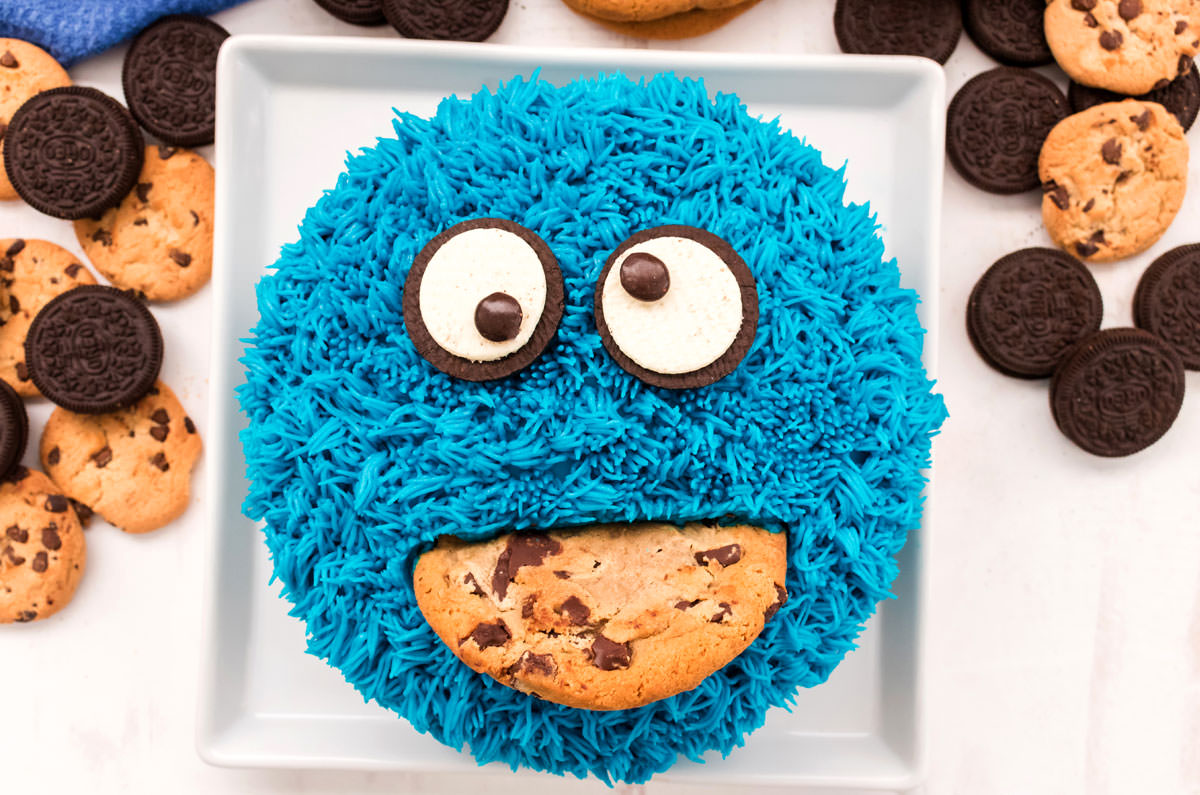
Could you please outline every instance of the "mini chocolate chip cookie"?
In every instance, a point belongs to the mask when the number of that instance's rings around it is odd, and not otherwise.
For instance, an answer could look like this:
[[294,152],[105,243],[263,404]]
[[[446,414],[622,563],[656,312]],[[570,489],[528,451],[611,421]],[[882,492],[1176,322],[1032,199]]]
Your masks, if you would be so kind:
[[49,617],[70,602],[84,573],[86,562],[86,544],[82,527],[70,502],[44,474],[19,467],[8,478],[0,482],[0,589],[0,624],[28,622]]
[[[33,44],[18,39],[0,38],[0,162],[2,162],[3,142],[7,126],[16,110],[27,100],[36,94],[49,89],[72,85],[65,69],[48,53]],[[10,200],[18,198],[16,190],[10,182],[4,169],[0,168],[0,200]]]
[[50,242],[33,239],[0,239],[0,377],[24,398],[41,394],[30,376],[25,357],[25,339],[33,319],[45,304],[58,295],[80,285],[94,284],[95,280],[90,271],[80,264],[74,254]]
[[1185,195],[1189,148],[1177,118],[1157,103],[1128,100],[1098,105],[1064,119],[1048,134],[1039,159],[1039,174],[1043,186],[1042,217],[1052,240],[1071,255],[1093,262],[1112,261],[1141,252],[1157,241],[1173,220]]
[[84,505],[114,525],[129,533],[143,533],[162,527],[183,513],[190,498],[190,474],[202,448],[196,427],[171,390],[159,380],[146,396],[129,408],[106,414],[84,415],[57,408],[49,418],[41,439],[40,457],[45,470],[66,495]]
[[99,218],[83,218],[75,222],[76,235],[85,252],[97,269],[116,286],[137,291],[150,300],[169,301],[192,295],[210,280],[212,265],[214,172],[210,164],[194,151],[158,146],[146,148],[143,168],[133,189],[118,206],[105,211]]
[[1057,62],[1072,79],[1082,84],[1129,95],[1139,95],[1167,84],[1192,66],[1192,58],[1200,49],[1200,3],[1193,0],[1049,0],[1045,10],[1044,26],[1046,38]]
[[419,609],[441,640],[468,666],[516,689],[571,707],[602,710],[633,708],[689,690],[744,651],[786,601],[786,536],[747,526],[724,527],[690,524],[685,527],[651,523],[635,525],[602,525],[575,531],[509,535],[486,542],[468,544],[447,536],[417,561],[413,583]]

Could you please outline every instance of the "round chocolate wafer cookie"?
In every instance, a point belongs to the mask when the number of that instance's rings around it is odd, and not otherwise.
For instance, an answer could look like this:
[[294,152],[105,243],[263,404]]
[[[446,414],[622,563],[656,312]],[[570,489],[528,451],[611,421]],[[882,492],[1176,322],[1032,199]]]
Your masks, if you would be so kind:
[[630,236],[612,252],[598,278],[594,298],[595,321],[600,338],[613,360],[625,371],[651,385],[673,390],[705,387],[725,377],[739,365],[754,342],[758,319],[758,297],[755,279],[740,255],[723,239],[703,229],[679,224],[649,228]]
[[14,115],[4,137],[4,166],[10,181],[21,197],[34,208],[46,214],[71,220],[99,214],[119,202],[133,187],[142,165],[143,139],[136,123],[125,108],[103,92],[88,87],[68,86],[46,91],[36,95],[21,106]]
[[1158,336],[1175,349],[1187,369],[1200,370],[1200,244],[1192,244],[1176,248],[1162,255],[1146,270],[1138,284],[1134,299],[1134,317],[1136,325]]
[[508,8],[508,0],[381,0],[381,8],[388,22],[404,36],[409,38],[468,41],[484,41],[497,30],[504,18]]
[[1053,58],[1042,27],[1046,0],[963,0],[963,24],[969,36],[984,52],[1006,65],[1031,67],[1053,63]]
[[923,55],[944,65],[956,47],[962,31],[962,19],[958,0],[929,0],[922,2],[907,0],[837,0],[833,22],[839,47],[848,53]]
[[[1175,116],[1186,132],[1192,126],[1200,109],[1200,70],[1191,68],[1166,85],[1135,98],[1140,100],[1160,103]],[[1073,112],[1080,112],[1096,105],[1109,102],[1118,102],[1128,97],[1102,89],[1094,88],[1070,81],[1068,87],[1067,98]]]
[[213,143],[215,131],[215,102],[216,62],[219,49],[229,34],[223,27],[202,16],[178,14],[163,17],[139,33],[130,46],[123,63],[122,85],[131,113],[144,128],[166,143],[190,147]]
[[949,160],[962,177],[974,186],[993,193],[1010,194],[1032,190],[1039,187],[1038,160],[1043,141],[1056,124],[1068,115],[1068,106],[1062,93],[1050,80],[1031,70],[1008,67],[999,67],[975,76],[959,90],[950,104],[947,114],[946,144]]
[[318,5],[335,17],[347,23],[368,27],[383,25],[387,22],[382,10],[380,0],[314,0]]
[[1061,431],[1084,450],[1099,456],[1120,457],[1140,451],[1161,438],[1172,425],[1181,408],[1185,386],[1183,362],[1173,348],[1151,333],[1135,328],[1115,328],[1099,332],[1081,342],[1069,352],[1053,376],[1050,397],[1052,414]]
[[1047,248],[1027,248],[1002,257],[985,272],[972,291],[967,305],[967,328],[969,337],[980,356],[996,370],[1015,377],[1028,378],[1050,377],[1068,349],[1100,329],[1103,311],[1101,293],[1091,273],[1078,260],[1059,250]]
[[19,463],[24,453],[28,436],[28,420],[22,398],[5,382],[0,380],[0,479],[5,478]]
[[128,292],[107,286],[85,285],[61,294],[46,304],[34,319],[26,338],[25,351],[29,374],[42,394],[59,406],[78,413],[96,414],[109,412],[134,404],[152,388],[162,363],[163,343],[158,324],[148,309]]
[[416,255],[405,282],[403,297],[404,325],[418,353],[440,371],[468,381],[487,381],[503,378],[524,369],[540,356],[554,337],[564,310],[564,288],[562,275],[552,251],[535,232],[505,219],[481,218],[461,222],[438,234]]

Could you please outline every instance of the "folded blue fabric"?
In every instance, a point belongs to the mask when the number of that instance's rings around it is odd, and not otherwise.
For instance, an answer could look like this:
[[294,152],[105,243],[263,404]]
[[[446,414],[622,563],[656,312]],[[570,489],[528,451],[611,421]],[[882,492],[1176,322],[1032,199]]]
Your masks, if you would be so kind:
[[46,49],[66,67],[81,59],[101,52],[133,35],[161,16],[173,13],[210,14],[237,4],[245,0],[0,0],[0,37],[12,37],[32,42]]

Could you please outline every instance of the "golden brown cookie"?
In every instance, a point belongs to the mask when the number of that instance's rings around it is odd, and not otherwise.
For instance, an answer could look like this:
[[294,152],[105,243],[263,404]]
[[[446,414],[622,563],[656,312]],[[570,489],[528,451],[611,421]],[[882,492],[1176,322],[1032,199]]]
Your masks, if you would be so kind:
[[39,391],[30,378],[25,362],[25,338],[33,318],[44,305],[57,295],[79,285],[95,283],[95,279],[74,254],[50,242],[33,239],[11,239],[0,239],[0,377],[24,397],[38,396]]
[[43,473],[19,467],[9,479],[0,482],[0,563],[0,624],[31,621],[51,616],[70,602],[83,575],[86,564],[86,543],[81,525],[69,501]]
[[579,531],[511,535],[469,545],[448,536],[418,560],[413,577],[418,607],[439,638],[468,666],[512,687],[572,707],[605,710],[633,708],[691,689],[742,652],[757,636],[785,599],[786,536],[747,526],[721,527],[692,524],[680,529],[670,524],[599,525]]
[[1039,176],[1043,184],[1042,217],[1053,242],[1073,255],[1092,262],[1110,261],[1133,255],[1151,246],[1171,224],[1185,195],[1189,148],[1179,121],[1160,104],[1136,100],[1100,104],[1062,120],[1045,139],[1039,160]]
[[[25,101],[37,93],[53,88],[71,85],[71,81],[65,69],[49,54],[35,45],[18,39],[0,38],[0,159],[3,151],[3,133],[12,116]],[[11,184],[4,169],[0,167],[0,200],[18,199],[18,194]]]
[[736,5],[723,8],[706,9],[698,8],[658,19],[642,21],[618,21],[592,16],[581,9],[579,0],[564,0],[565,4],[582,16],[613,31],[637,38],[664,40],[675,40],[700,36],[716,30],[759,3],[761,0],[745,0]]
[[593,17],[606,20],[626,22],[655,20],[697,9],[706,10],[722,9],[738,5],[746,0],[569,0],[569,4],[576,10]]
[[151,300],[171,301],[191,295],[210,280],[212,263],[214,173],[211,166],[198,154],[190,150],[156,146],[146,148],[143,167],[135,187],[117,207],[107,210],[99,219],[83,218],[75,222],[76,235],[85,252],[99,271],[117,287],[139,291]]
[[1200,0],[1048,0],[1044,18],[1045,37],[1059,65],[1076,82],[1128,95],[1142,94],[1161,87],[1191,68],[1191,59],[1200,49]]
[[149,394],[128,409],[106,414],[83,415],[56,408],[46,425],[40,443],[40,458],[45,470],[64,493],[128,533],[142,533],[162,527],[183,513],[190,499],[190,474],[201,451],[201,441],[195,426],[171,390],[159,380]]

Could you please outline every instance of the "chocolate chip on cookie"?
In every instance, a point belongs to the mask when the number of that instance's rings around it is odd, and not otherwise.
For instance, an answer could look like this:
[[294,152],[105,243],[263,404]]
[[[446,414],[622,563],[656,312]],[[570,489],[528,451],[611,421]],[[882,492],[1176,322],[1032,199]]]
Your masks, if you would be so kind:
[[134,404],[153,387],[162,362],[163,346],[159,326],[145,306],[126,292],[109,286],[88,285],[78,287],[54,298],[34,318],[26,338],[25,351],[30,374],[38,389],[51,401],[71,411],[93,414],[109,412]]
[[107,414],[87,415],[56,409],[47,423],[40,444],[41,464],[66,496],[88,507],[119,528],[132,533],[147,532],[168,524],[186,509],[190,496],[190,477],[202,445],[175,394],[160,381],[151,392],[129,408]]
[[0,481],[0,514],[4,525],[0,530],[0,624],[28,622],[47,618],[60,610],[70,602],[84,573],[86,562],[86,544],[79,520],[72,510],[54,511],[46,506],[67,501],[44,474],[22,468],[20,472]]
[[848,53],[923,55],[944,65],[956,47],[962,31],[962,19],[958,0],[929,0],[922,2],[907,0],[838,0],[835,8],[834,21],[835,32],[840,48]]
[[[21,105],[36,94],[46,90],[70,85],[71,81],[65,69],[49,54],[35,45],[18,39],[0,38],[0,60],[6,61],[0,71],[0,157],[3,151],[5,133],[12,116]],[[0,168],[0,200],[18,199],[18,194],[9,181],[4,169]]]
[[1134,298],[1134,316],[1136,325],[1154,334],[1176,350],[1187,369],[1200,370],[1200,243],[1175,248],[1160,256],[1141,276]]
[[963,0],[963,22],[968,35],[985,52],[1002,63],[1010,66],[1029,67],[1053,63],[1053,57],[1044,33],[1043,22],[1046,0]]
[[[1185,132],[1190,129],[1200,111],[1200,70],[1192,68],[1166,85],[1134,98],[1146,102],[1156,102],[1162,105],[1177,118]],[[1070,80],[1067,97],[1073,112],[1080,112],[1096,105],[1108,102],[1118,102],[1128,98],[1113,92],[1085,86]]]
[[1084,450],[1099,456],[1116,457],[1133,454],[1151,445],[1168,431],[1181,409],[1185,385],[1183,364],[1175,350],[1153,334],[1135,328],[1115,328],[1099,332],[1084,340],[1071,350],[1055,373],[1051,385],[1051,409],[1060,431]]
[[230,34],[223,27],[205,17],[187,14],[163,16],[137,35],[127,51],[122,70],[122,84],[130,112],[144,128],[163,141],[180,146],[200,146],[214,142],[216,63],[219,49]]
[[214,198],[214,170],[200,155],[190,150],[170,149],[163,157],[163,147],[147,147],[136,187],[116,206],[95,217],[75,221],[76,238],[97,269],[116,286],[136,291],[155,301],[175,300],[194,294],[211,278]]
[[1078,342],[1099,330],[1103,312],[1100,290],[1088,269],[1075,259],[1061,251],[1045,248],[1028,248],[1007,255],[991,266],[978,281],[969,298],[967,309],[967,329],[970,340],[983,359],[1000,372],[1022,378],[1048,378],[1068,350]]
[[466,41],[484,41],[496,31],[505,17],[508,7],[508,0],[445,0],[434,5],[425,0],[381,0],[381,7],[387,21],[405,37],[419,39],[432,39]]
[[957,92],[947,111],[946,146],[949,159],[960,175],[974,186],[993,193],[1008,194],[1033,190],[1039,185],[1038,156],[1046,136],[1068,113],[1067,104],[1061,92],[1050,80],[1031,70],[1000,66],[972,78]]
[[379,26],[387,23],[382,10],[380,0],[314,0],[318,5],[335,17],[345,22],[361,26]]
[[417,561],[413,583],[421,612],[448,648],[469,666],[515,688],[558,703],[589,709],[623,709],[639,706],[694,687],[748,646],[785,601],[786,537],[755,528],[690,525],[682,529],[670,525],[648,524],[625,526],[601,526],[566,532],[515,534],[485,542],[468,543],[446,537]]
[[42,92],[29,99],[14,114],[4,137],[4,164],[9,179],[21,198],[39,211],[59,218],[74,219],[97,214],[114,205],[133,187],[142,164],[143,141],[140,130],[126,109],[109,96],[93,88],[67,86]]
[[1188,145],[1179,121],[1160,104],[1135,100],[1097,105],[1062,121],[1047,135],[1039,160],[1039,173],[1045,192],[1042,205],[1044,223],[1053,241],[1070,254],[1092,262],[1110,261],[1133,255],[1151,246],[1172,222],[1182,202],[1186,187]]
[[6,478],[19,464],[25,450],[28,434],[28,418],[21,398],[5,381],[0,381],[0,479]]

